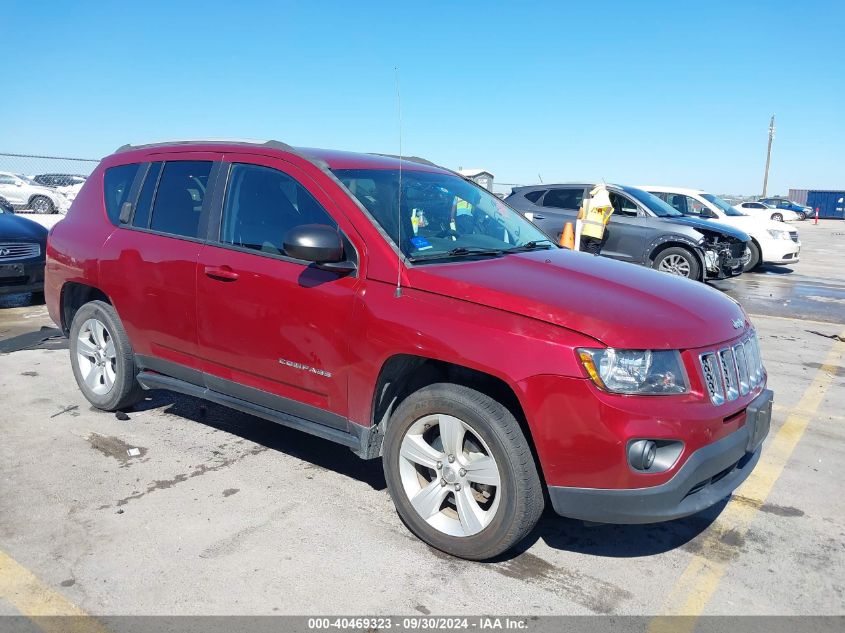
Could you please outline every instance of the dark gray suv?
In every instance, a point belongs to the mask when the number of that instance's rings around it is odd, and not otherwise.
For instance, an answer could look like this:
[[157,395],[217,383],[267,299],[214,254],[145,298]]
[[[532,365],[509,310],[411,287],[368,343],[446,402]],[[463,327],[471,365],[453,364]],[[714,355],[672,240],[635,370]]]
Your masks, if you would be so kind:
[[[658,270],[700,281],[724,278],[741,274],[748,257],[747,246],[751,238],[747,234],[732,227],[685,216],[657,197],[642,190],[627,186],[607,185],[614,208],[601,254],[607,257],[651,267]],[[525,214],[549,235],[559,240],[566,222],[574,222],[583,199],[596,184],[546,184],[514,188],[506,202]]]

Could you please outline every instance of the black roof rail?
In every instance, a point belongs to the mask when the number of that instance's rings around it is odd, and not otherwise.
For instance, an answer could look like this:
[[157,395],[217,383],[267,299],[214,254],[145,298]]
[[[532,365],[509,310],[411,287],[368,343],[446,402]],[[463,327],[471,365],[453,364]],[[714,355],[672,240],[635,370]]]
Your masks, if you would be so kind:
[[219,143],[241,145],[265,147],[300,154],[291,146],[278,140],[253,140],[233,139],[211,138],[206,139],[200,138],[195,139],[180,139],[147,143],[138,145],[126,144],[121,146],[114,151],[114,153],[121,153],[133,150],[160,147],[175,146],[202,143]]

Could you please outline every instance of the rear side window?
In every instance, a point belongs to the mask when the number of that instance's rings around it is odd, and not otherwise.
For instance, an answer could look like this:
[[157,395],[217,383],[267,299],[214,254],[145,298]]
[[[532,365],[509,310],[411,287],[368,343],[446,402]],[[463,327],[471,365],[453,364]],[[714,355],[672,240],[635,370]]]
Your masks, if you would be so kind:
[[545,192],[545,190],[535,190],[537,191],[532,191],[525,194],[524,197],[533,203],[536,203],[539,199]]
[[199,234],[201,213],[212,165],[212,161],[176,161],[165,163],[158,185],[153,206],[150,229],[174,235],[197,238]]
[[131,187],[139,169],[140,165],[136,163],[113,167],[106,169],[104,177],[104,195],[107,214],[110,220],[113,224],[117,225],[121,207],[128,198]]
[[322,224],[337,227],[334,221],[325,210],[301,184],[289,175],[272,168],[247,164],[234,164],[231,169],[224,207],[221,231],[221,242],[277,255],[283,254],[283,238],[291,228],[305,224]]
[[553,207],[567,209],[577,209],[581,206],[584,191],[581,187],[576,189],[550,189],[543,200],[543,207]]

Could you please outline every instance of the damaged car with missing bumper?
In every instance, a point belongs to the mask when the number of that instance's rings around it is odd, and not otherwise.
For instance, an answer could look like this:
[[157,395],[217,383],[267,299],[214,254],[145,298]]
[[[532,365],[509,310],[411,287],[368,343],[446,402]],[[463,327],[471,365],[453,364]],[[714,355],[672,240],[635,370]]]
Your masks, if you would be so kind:
[[[610,218],[601,252],[602,256],[650,267],[660,271],[700,281],[726,278],[741,274],[750,256],[748,247],[751,238],[739,229],[686,216],[652,194],[634,187],[607,184],[614,211]],[[574,223],[583,200],[596,185],[592,184],[544,184],[524,187],[515,187],[506,202],[523,213],[548,234],[559,240],[567,222]]]

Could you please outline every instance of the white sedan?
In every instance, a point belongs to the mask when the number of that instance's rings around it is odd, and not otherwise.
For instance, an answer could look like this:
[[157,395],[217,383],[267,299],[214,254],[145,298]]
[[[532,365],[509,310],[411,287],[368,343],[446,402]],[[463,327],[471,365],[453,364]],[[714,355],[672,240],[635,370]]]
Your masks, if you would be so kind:
[[780,222],[801,220],[801,218],[798,213],[790,210],[773,207],[760,202],[743,202],[733,206],[735,209],[752,216],[766,218]]

